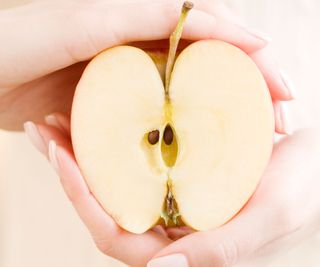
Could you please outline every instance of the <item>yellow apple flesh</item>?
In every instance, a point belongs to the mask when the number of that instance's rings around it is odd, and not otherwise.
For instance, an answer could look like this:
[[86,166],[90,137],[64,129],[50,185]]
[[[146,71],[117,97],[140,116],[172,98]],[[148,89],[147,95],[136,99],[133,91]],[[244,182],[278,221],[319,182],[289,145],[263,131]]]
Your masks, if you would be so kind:
[[[103,207],[117,222],[123,228],[134,233],[141,233],[151,228],[167,211],[168,189],[173,196],[180,221],[197,230],[204,230],[216,228],[231,219],[243,206],[253,193],[268,162],[273,143],[274,121],[272,103],[267,86],[259,70],[249,57],[239,49],[221,41],[207,40],[193,43],[181,52],[175,63],[171,78],[168,97],[166,96],[162,79],[156,66],[161,67],[161,58],[156,65],[147,53],[140,49],[129,46],[121,46],[109,49],[95,57],[87,67],[77,87],[72,108],[72,140],[76,158],[82,173],[91,191]],[[163,137],[166,125],[170,125],[174,133],[174,139],[171,145],[165,144]],[[155,130],[159,131],[159,141],[153,145],[148,141],[148,134]]]

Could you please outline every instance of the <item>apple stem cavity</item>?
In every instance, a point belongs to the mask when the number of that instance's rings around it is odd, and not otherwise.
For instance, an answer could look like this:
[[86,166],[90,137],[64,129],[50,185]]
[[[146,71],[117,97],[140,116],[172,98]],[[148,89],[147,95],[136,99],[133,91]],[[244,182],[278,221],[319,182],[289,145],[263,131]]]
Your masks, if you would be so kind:
[[193,3],[188,1],[185,1],[183,5],[180,17],[177,25],[174,31],[170,36],[170,41],[168,57],[166,66],[165,77],[165,91],[167,97],[169,94],[169,86],[172,72],[176,57],[177,48],[182,35],[184,23],[190,10],[193,8]]

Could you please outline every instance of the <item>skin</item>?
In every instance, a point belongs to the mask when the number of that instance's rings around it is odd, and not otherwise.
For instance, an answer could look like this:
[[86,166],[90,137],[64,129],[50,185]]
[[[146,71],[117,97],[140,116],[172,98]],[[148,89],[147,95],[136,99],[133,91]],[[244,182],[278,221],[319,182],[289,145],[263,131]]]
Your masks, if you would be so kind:
[[[100,206],[88,189],[74,158],[70,137],[70,126],[69,115],[74,89],[88,60],[101,51],[112,46],[133,42],[143,48],[161,49],[165,43],[160,39],[167,39],[177,23],[181,5],[180,1],[165,0],[153,1],[142,0],[134,1],[82,0],[73,1],[40,1],[17,8],[0,11],[0,25],[7,25],[0,28],[2,39],[0,50],[0,127],[9,130],[21,130],[24,121],[33,120],[36,124],[30,122],[26,124],[26,130],[31,140],[38,150],[48,157],[61,179],[61,183],[67,195],[101,251],[132,266],[145,266],[150,259],[177,253],[185,257],[190,267],[204,267],[240,266],[244,263],[258,261],[266,255],[272,255],[278,251],[302,240],[319,229],[320,209],[320,202],[317,191],[319,187],[319,169],[317,165],[320,146],[317,129],[305,129],[284,138],[281,142],[276,144],[270,163],[255,194],[241,211],[233,220],[216,230],[194,233],[189,228],[171,229],[164,229],[158,226],[141,235],[135,235],[122,230]],[[282,133],[288,132],[288,126],[282,106],[282,101],[292,100],[292,93],[283,80],[276,65],[270,58],[267,42],[251,34],[243,27],[243,23],[218,1],[202,0],[194,0],[195,8],[189,14],[182,37],[191,40],[214,38],[229,42],[246,51],[259,67],[265,78],[274,102],[277,132]],[[139,17],[131,10],[139,10]],[[44,119],[44,115],[54,113]]]
[[[181,6],[181,1],[164,0],[156,1],[140,0],[134,2],[130,1],[86,0],[71,0],[67,1],[37,1],[31,4],[15,8],[0,11],[0,24],[7,26],[0,29],[1,38],[0,57],[0,128],[10,130],[21,130],[24,122],[30,120],[37,122],[42,122],[45,115],[56,112],[70,113],[72,99],[75,87],[89,59],[101,51],[109,47],[121,44],[133,42],[143,48],[159,49],[168,46],[168,42],[156,41],[162,39],[167,39],[175,27],[179,17]],[[194,9],[190,13],[186,22],[182,38],[192,40],[212,38],[220,39],[232,43],[248,53],[260,68],[265,77],[274,101],[292,100],[292,94],[283,81],[276,66],[270,59],[267,49],[267,42],[249,33],[238,20],[219,1],[203,0],[196,0]],[[280,120],[276,125],[277,131],[283,134],[286,130],[284,121]],[[131,10],[139,10],[143,16],[138,16]],[[126,17],[126,23],[118,20],[122,17]],[[281,118],[281,114],[277,111],[275,116]]]
[[280,251],[284,251],[302,241],[320,230],[320,199],[318,193],[320,168],[318,164],[320,148],[319,131],[313,128],[300,130],[276,144],[269,164],[255,193],[246,205],[235,218],[220,228],[211,231],[195,232],[186,227],[166,229],[158,226],[141,235],[131,234],[119,228],[109,215],[105,213],[88,189],[76,163],[72,149],[69,130],[62,125],[61,120],[67,122],[68,118],[60,114],[54,114],[58,127],[46,124],[37,125],[44,148],[50,147],[48,152],[43,152],[49,159],[60,177],[61,184],[80,217],[89,230],[97,246],[103,253],[120,260],[131,266],[145,266],[150,259],[175,254],[181,254],[186,257],[190,267],[265,266],[266,258],[270,259]]

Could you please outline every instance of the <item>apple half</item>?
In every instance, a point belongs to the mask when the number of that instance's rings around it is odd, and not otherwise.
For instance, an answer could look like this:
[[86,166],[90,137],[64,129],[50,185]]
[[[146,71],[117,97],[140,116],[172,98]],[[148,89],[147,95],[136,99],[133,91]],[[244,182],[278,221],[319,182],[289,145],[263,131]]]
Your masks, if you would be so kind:
[[147,53],[139,48],[128,46],[118,46],[102,52],[89,63],[77,87],[72,108],[72,139],[75,155],[82,173],[91,191],[104,209],[109,213],[122,228],[134,233],[143,233],[159,222],[169,225],[187,225],[197,230],[206,230],[218,227],[230,220],[244,205],[253,193],[268,162],[273,147],[274,117],[271,97],[263,77],[254,62],[242,51],[236,47],[224,42],[215,40],[204,40],[193,43],[183,50],[175,61],[167,89],[165,87],[155,63]]

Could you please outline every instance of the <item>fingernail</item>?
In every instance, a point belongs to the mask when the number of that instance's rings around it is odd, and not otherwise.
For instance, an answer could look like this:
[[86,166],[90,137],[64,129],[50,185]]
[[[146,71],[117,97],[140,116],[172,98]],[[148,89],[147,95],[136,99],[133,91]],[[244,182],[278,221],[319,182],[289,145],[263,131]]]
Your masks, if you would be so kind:
[[49,158],[52,165],[56,172],[59,173],[59,165],[57,157],[57,146],[55,141],[51,140],[49,143]]
[[273,40],[271,38],[264,33],[255,29],[250,28],[246,27],[245,28],[245,29],[247,32],[255,37],[260,39],[267,43],[269,43]]
[[45,119],[44,117],[46,124],[47,124],[51,126],[55,127],[62,131],[64,131],[63,127],[62,126],[55,115],[54,114],[50,114],[50,115],[45,116]]
[[283,130],[286,135],[292,135],[293,133],[292,125],[291,123],[291,119],[289,115],[289,111],[287,105],[286,105],[283,103],[281,103],[281,119]]
[[24,123],[24,129],[31,142],[41,153],[45,154],[47,153],[47,149],[46,144],[37,127],[33,122],[29,121]]
[[295,99],[296,97],[296,89],[295,85],[290,77],[287,73],[287,72],[282,69],[281,68],[280,73],[282,80],[286,87],[291,98]]
[[180,254],[172,254],[172,255],[161,257],[151,260],[147,265],[147,267],[188,267],[189,265],[187,259],[184,255]]

